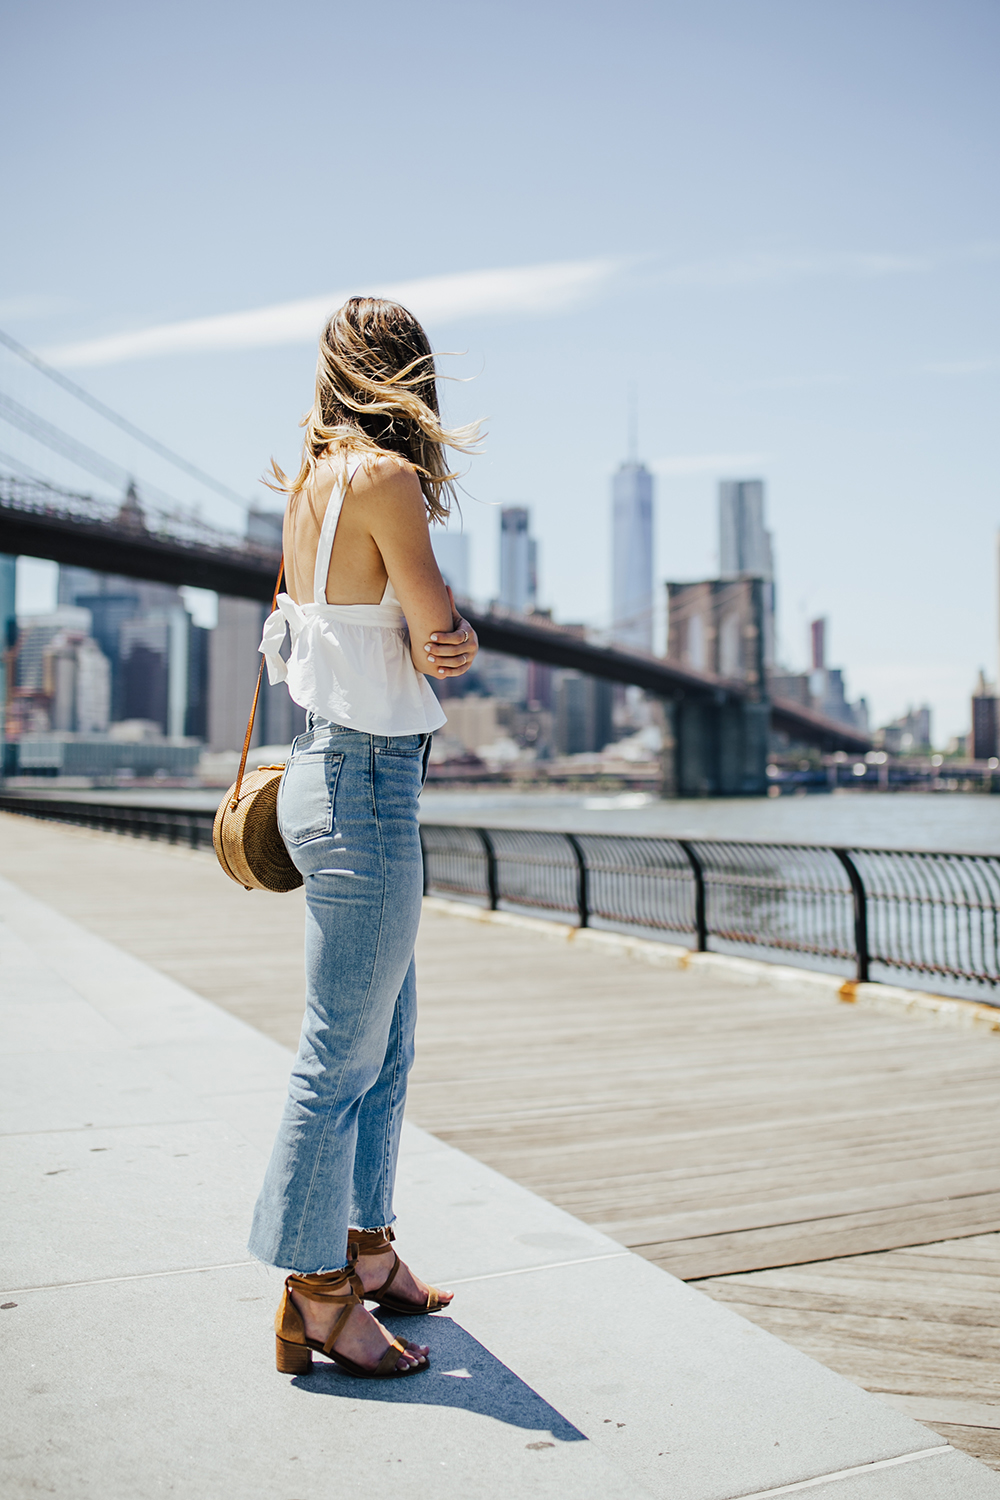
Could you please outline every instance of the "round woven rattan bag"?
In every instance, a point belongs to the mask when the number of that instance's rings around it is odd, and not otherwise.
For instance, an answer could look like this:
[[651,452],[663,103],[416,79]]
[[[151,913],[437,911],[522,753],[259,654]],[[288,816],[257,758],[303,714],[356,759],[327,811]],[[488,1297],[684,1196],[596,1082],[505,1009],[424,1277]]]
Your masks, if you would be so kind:
[[292,862],[278,828],[277,813],[277,797],[284,766],[266,766],[242,777],[242,782],[234,783],[219,806],[213,826],[213,842],[220,865],[231,878],[248,889],[258,889],[281,893],[303,885],[303,878]]

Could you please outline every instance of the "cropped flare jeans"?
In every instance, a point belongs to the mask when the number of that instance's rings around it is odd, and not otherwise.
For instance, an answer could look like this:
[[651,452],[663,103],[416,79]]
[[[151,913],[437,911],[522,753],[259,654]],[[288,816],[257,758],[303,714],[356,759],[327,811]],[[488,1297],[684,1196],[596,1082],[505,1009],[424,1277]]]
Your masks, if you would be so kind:
[[422,898],[422,863],[416,811],[430,744],[429,735],[374,736],[310,716],[308,731],[296,739],[278,794],[278,825],[294,862],[304,879],[306,904],[306,1009],[286,1103],[253,1221],[249,1250],[266,1263],[304,1274],[338,1270],[347,1263],[348,1228],[379,1228],[393,1223],[393,1191],[408,1074],[412,1063],[416,1008],[414,949]]

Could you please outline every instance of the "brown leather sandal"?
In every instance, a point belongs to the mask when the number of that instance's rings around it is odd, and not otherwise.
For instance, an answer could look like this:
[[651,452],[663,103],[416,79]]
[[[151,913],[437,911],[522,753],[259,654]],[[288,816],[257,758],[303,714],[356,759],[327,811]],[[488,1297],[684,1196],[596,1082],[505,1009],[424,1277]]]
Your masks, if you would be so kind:
[[[349,1266],[343,1271],[314,1275],[290,1275],[286,1278],[283,1298],[275,1318],[276,1346],[276,1364],[278,1372],[293,1375],[308,1374],[312,1365],[312,1350],[320,1351],[353,1377],[387,1379],[406,1376],[429,1368],[429,1362],[424,1355],[421,1363],[404,1368],[397,1367],[400,1356],[409,1352],[399,1340],[393,1339],[375,1368],[364,1367],[335,1350],[333,1346],[338,1333],[342,1329],[354,1307],[363,1306],[361,1281]],[[303,1319],[290,1294],[294,1289],[310,1299],[341,1304],[341,1309],[325,1342],[307,1338]]]
[[[437,1288],[429,1287],[426,1302],[419,1304],[391,1293],[389,1289],[402,1263],[397,1253],[393,1251],[394,1263],[388,1277],[379,1288],[359,1293],[366,1300],[376,1302],[383,1311],[396,1315],[417,1316],[436,1312],[450,1305],[450,1299],[446,1302]],[[367,1230],[350,1229],[348,1251],[351,1264],[354,1268],[360,1255],[380,1254],[391,1249],[395,1236],[390,1227],[385,1229]]]

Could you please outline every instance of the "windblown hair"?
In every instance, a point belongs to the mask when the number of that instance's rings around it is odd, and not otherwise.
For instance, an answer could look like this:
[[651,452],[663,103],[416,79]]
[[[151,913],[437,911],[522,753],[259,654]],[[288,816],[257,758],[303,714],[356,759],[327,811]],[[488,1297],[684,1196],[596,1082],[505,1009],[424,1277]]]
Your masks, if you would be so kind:
[[353,297],[331,316],[320,338],[314,406],[301,422],[305,430],[301,468],[293,480],[288,478],[273,458],[268,487],[294,496],[311,483],[319,459],[355,452],[398,455],[410,463],[418,476],[430,518],[444,521],[450,511],[457,474],[449,471],[444,451],[446,446],[465,453],[473,451],[480,434],[478,421],[449,431],[440,422],[433,353],[428,338],[416,318],[399,304],[378,298]]

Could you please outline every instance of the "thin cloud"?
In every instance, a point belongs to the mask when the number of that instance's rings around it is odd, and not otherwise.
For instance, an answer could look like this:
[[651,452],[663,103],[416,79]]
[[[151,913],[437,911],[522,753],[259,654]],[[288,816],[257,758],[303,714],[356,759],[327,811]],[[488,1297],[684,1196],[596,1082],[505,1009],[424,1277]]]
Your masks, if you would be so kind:
[[522,313],[542,315],[574,306],[597,294],[622,267],[623,261],[608,258],[459,273],[388,284],[358,285],[318,296],[241,312],[161,325],[44,350],[44,357],[59,367],[95,366],[179,353],[226,351],[313,342],[327,316],[351,294],[375,295],[404,303],[424,322],[436,327],[465,317]]
[[742,453],[687,455],[674,456],[657,459],[650,463],[650,468],[658,475],[664,477],[686,476],[703,474],[746,473],[759,470],[766,462],[767,454],[757,453]]

